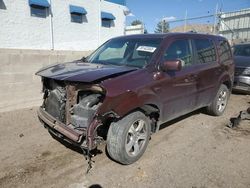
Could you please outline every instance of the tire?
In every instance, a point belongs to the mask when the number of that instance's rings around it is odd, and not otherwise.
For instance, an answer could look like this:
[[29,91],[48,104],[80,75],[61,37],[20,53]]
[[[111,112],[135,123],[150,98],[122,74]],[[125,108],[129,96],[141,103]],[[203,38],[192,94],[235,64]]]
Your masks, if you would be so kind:
[[107,140],[107,149],[108,153],[112,159],[122,164],[127,164],[125,165],[131,164],[138,160],[142,156],[145,151],[149,141],[151,130],[149,117],[148,119],[142,112],[136,111],[126,116],[122,119],[116,122],[111,123],[108,133]]
[[221,116],[224,112],[226,108],[230,94],[229,90],[226,85],[222,84],[219,89],[216,95],[216,96],[210,105],[210,106],[207,107],[207,111],[210,115],[217,116]]

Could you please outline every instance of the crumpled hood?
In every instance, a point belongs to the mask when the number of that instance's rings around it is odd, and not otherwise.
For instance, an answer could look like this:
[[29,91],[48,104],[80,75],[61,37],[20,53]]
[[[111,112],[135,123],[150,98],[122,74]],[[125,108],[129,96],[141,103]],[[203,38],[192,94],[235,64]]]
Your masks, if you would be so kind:
[[250,67],[250,57],[242,56],[235,56],[234,58],[235,66],[238,67]]
[[133,67],[122,66],[106,65],[97,64],[89,63],[85,63],[81,61],[76,61],[72,62],[54,65],[43,68],[36,73],[36,75],[57,80],[71,81],[84,82],[93,82],[99,80],[103,80],[109,78],[118,76],[132,71],[137,70],[137,68]]

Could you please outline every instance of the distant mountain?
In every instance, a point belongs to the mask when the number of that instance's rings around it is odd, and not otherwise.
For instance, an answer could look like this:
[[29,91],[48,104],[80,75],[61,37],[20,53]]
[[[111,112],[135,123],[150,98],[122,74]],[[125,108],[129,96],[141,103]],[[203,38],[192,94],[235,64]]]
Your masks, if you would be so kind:
[[213,32],[213,25],[211,24],[187,24],[186,26],[186,30],[184,31],[185,26],[184,25],[178,26],[169,30],[172,32],[185,32],[192,31],[200,33],[207,33],[212,34]]

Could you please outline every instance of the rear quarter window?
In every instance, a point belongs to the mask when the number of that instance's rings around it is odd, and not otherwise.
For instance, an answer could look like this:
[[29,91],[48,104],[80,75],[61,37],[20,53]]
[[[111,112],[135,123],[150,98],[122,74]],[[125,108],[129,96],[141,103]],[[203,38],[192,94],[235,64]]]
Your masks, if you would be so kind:
[[196,47],[197,59],[197,63],[200,64],[214,62],[216,61],[216,54],[215,47],[212,41],[208,39],[194,39],[195,49]]
[[231,49],[230,46],[227,41],[223,40],[224,41],[219,41],[219,50],[220,48],[219,52],[220,62],[225,64],[225,63],[229,62],[227,61],[232,59]]

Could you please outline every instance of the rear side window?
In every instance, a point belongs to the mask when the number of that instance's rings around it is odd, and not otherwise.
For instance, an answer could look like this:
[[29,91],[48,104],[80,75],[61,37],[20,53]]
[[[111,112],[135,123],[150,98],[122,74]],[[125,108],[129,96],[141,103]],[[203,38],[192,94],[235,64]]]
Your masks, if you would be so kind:
[[221,41],[219,42],[220,50],[220,59],[221,63],[225,63],[227,61],[232,59],[232,57],[230,47],[227,41]]
[[208,39],[195,39],[194,41],[196,49],[197,55],[197,63],[201,64],[206,63],[208,63],[216,61],[216,54],[215,47],[212,41]]

